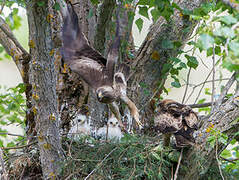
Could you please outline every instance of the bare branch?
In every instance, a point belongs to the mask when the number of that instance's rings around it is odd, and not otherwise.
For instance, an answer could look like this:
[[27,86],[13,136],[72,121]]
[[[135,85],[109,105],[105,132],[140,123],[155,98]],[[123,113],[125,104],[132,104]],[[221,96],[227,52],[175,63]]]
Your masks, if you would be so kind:
[[185,90],[182,101],[182,105],[184,102],[186,97],[189,84],[189,80],[191,71],[191,67],[190,66],[187,76],[186,86]]
[[25,145],[12,147],[2,147],[3,150],[18,149],[20,149],[25,148],[37,143],[37,141],[30,143]]
[[211,110],[212,113],[214,106],[213,108],[214,103],[215,89],[215,72],[216,74],[215,69],[215,44],[213,44],[213,56],[212,57],[213,61],[212,76],[212,91],[211,100],[212,106],[211,104],[212,108],[212,112]]
[[2,13],[5,6],[6,0],[3,0],[2,5],[0,11],[0,15]]
[[216,139],[216,147],[215,154],[218,166],[220,174],[222,178],[222,180],[224,180],[225,179],[222,173],[221,166],[221,164],[218,157],[218,139]]
[[[192,108],[199,108],[208,107],[212,105],[212,102],[207,102],[209,103],[195,104],[191,104],[187,105],[190,106]],[[225,98],[222,103],[226,102],[228,100]]]
[[21,45],[15,37],[6,23],[2,17],[0,17],[0,28],[8,37],[10,39],[14,42],[15,46],[21,50],[23,54],[30,56],[28,53]]
[[236,79],[236,75],[237,73],[235,72],[228,81],[224,88],[219,97],[215,103],[215,107],[214,110],[217,110],[218,108],[222,103],[222,102],[226,95],[229,90]]
[[228,159],[221,157],[219,157],[223,160],[234,164],[236,164],[236,162],[234,162],[239,160],[239,158],[233,159]]
[[5,135],[14,136],[26,138],[26,137],[22,135],[9,133],[5,133],[1,132],[0,135]]
[[174,180],[178,179],[177,178],[177,176],[179,169],[182,158],[183,153],[183,149],[182,147],[180,154],[180,155],[177,166],[174,176]]

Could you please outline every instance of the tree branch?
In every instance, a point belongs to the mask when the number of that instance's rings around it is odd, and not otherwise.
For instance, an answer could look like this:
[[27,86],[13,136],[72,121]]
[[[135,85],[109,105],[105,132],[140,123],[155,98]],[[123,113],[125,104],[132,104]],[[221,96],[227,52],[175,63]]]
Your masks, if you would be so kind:
[[[191,104],[187,105],[190,106],[192,108],[199,108],[208,107],[212,105],[212,102],[207,102],[209,103],[195,104]],[[222,103],[226,102],[228,99],[226,98],[224,99],[223,99]]]
[[222,104],[223,100],[225,97],[227,93],[233,84],[236,79],[236,75],[237,73],[235,72],[228,81],[224,88],[219,97],[215,103],[214,111],[215,109],[216,111],[221,104]]
[[0,17],[0,29],[6,34],[8,38],[12,40],[16,47],[20,49],[24,55],[30,56],[28,52],[24,49],[15,37],[11,31],[9,27],[2,17]]
[[99,52],[103,53],[103,52],[105,48],[105,42],[106,36],[105,38],[106,32],[106,31],[108,28],[109,23],[112,17],[112,15],[116,5],[116,1],[114,0],[104,0],[100,8],[100,9],[97,26],[96,28],[96,32],[94,42],[94,46]]

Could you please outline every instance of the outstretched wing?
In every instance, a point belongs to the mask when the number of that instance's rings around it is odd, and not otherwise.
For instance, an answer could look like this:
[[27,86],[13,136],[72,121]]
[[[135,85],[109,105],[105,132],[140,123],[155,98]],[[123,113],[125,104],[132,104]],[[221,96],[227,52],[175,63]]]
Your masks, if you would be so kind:
[[63,57],[66,62],[74,72],[78,73],[91,87],[96,88],[99,86],[104,85],[105,82],[112,84],[107,77],[106,68],[107,60],[102,56],[94,49],[90,46],[86,38],[82,32],[79,26],[77,14],[75,12],[71,4],[67,4],[67,10],[68,8],[67,14],[64,18],[63,33],[63,46],[62,51]]

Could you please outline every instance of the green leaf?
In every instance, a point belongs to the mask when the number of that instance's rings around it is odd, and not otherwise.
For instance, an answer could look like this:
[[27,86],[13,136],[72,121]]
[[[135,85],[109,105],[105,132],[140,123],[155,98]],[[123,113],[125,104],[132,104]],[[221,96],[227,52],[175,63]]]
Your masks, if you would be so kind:
[[97,5],[99,4],[99,0],[90,0],[92,4]]
[[147,18],[148,19],[149,19],[148,10],[149,9],[145,6],[141,7],[139,7],[139,14]]
[[152,15],[154,23],[156,21],[157,21],[160,16],[160,12],[156,9],[152,9],[151,11],[151,15]]
[[187,65],[183,62],[180,62],[179,66],[180,64],[180,68],[181,67],[185,69],[187,69]]
[[179,58],[173,57],[169,59],[171,60],[176,64],[180,63],[181,61]]
[[45,5],[45,2],[43,1],[38,1],[37,3],[38,7],[39,5],[40,7]]
[[172,86],[176,88],[180,88],[181,86],[180,82],[176,81],[175,81],[171,83]]
[[198,40],[199,49],[200,48],[206,50],[213,46],[214,40],[215,39],[211,36],[207,34],[201,34]]
[[136,4],[141,5],[149,5],[149,0],[138,0],[140,1]]
[[192,68],[196,69],[197,68],[199,63],[198,62],[196,58],[197,57],[191,56],[190,56],[186,54],[185,57],[186,57],[188,61],[187,60],[187,65]]
[[236,139],[232,139],[230,143],[232,145],[236,144],[237,140]]
[[231,14],[226,16],[222,16],[219,18],[219,22],[220,21],[228,25],[234,24],[238,22],[236,18],[234,18]]
[[4,49],[0,44],[0,52],[1,54],[4,50]]
[[230,151],[226,149],[225,150],[224,149],[220,155],[224,158],[230,158],[232,156]]
[[136,24],[139,31],[140,32],[141,32],[143,25],[143,20],[140,18],[139,18],[135,21],[135,25]]
[[216,141],[216,137],[214,136],[209,136],[207,139],[207,140],[212,148],[213,147],[214,147]]
[[239,43],[234,41],[232,41],[229,43],[229,47],[233,52],[235,56],[239,56]]
[[219,36],[227,38],[233,38],[235,35],[234,31],[230,28],[228,27],[221,27],[217,29],[212,33],[216,36]]
[[60,6],[59,3],[56,2],[53,7],[53,9],[57,10],[58,12],[60,10]]

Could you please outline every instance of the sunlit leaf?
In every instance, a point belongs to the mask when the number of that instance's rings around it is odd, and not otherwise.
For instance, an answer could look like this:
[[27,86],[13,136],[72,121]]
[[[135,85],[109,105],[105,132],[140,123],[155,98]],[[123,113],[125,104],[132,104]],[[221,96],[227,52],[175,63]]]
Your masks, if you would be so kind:
[[239,56],[239,43],[234,41],[232,41],[229,43],[229,47],[233,52],[235,56]]
[[215,39],[211,36],[207,34],[201,34],[198,40],[199,48],[206,50],[213,46],[214,40]]
[[186,54],[185,56],[187,59],[188,60],[187,63],[188,66],[193,68],[196,69],[199,63],[198,62],[196,58],[197,57],[191,56],[190,56]]
[[226,149],[225,150],[224,149],[220,155],[224,158],[228,158],[232,156],[230,151]]
[[180,82],[176,81],[175,81],[171,83],[172,86],[176,88],[180,88],[181,86]]
[[234,24],[238,22],[238,20],[231,15],[226,15],[228,16],[221,16],[219,19],[220,21],[228,25]]

